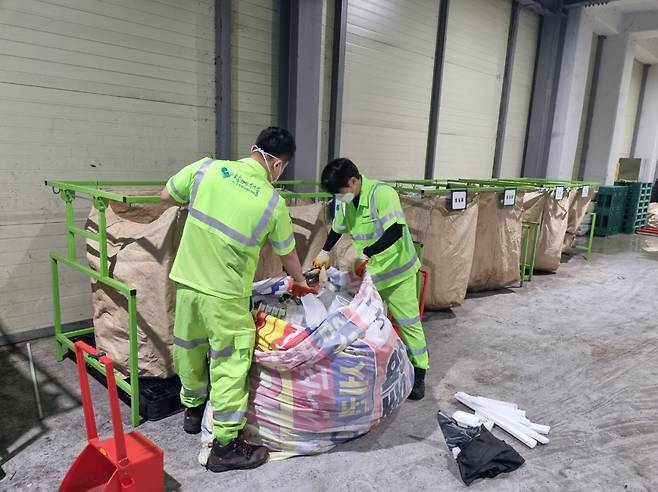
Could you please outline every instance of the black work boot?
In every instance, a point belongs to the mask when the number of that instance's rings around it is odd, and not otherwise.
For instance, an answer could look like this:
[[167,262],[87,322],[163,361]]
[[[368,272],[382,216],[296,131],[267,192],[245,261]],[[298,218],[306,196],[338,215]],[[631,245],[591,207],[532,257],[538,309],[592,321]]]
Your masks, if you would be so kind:
[[408,399],[413,400],[420,400],[424,398],[425,394],[425,383],[424,383],[426,371],[425,369],[414,367],[414,383],[413,388],[408,398]]
[[206,468],[213,472],[220,472],[239,469],[251,469],[259,467],[267,461],[268,457],[268,450],[263,446],[253,446],[246,442],[240,433],[238,437],[225,446],[221,446],[215,438],[209,457],[207,461]]
[[197,434],[201,432],[201,428],[203,416],[205,409],[205,403],[195,407],[189,407],[185,409],[184,413],[184,417],[183,428],[186,433],[191,434]]

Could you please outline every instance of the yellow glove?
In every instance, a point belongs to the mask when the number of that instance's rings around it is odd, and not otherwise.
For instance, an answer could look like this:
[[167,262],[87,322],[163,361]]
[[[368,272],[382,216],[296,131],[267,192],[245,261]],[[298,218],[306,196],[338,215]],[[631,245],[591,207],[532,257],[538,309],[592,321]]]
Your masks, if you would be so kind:
[[320,250],[322,251],[313,259],[312,263],[312,267],[320,269],[324,267],[326,269],[330,267],[330,257],[329,252],[324,250]]

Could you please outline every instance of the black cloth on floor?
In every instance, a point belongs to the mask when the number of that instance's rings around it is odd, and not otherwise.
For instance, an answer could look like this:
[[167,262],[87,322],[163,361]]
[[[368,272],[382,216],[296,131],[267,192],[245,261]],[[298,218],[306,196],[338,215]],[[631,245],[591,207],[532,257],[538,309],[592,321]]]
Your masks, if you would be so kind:
[[507,443],[498,439],[481,425],[480,431],[458,455],[457,460],[462,478],[465,484],[469,485],[478,478],[491,478],[503,473],[510,472],[518,468],[525,462],[524,458]]
[[498,439],[482,426],[474,428],[463,428],[458,425],[455,420],[443,413],[438,412],[438,421],[448,447],[451,451],[457,447],[461,450],[456,458],[462,479],[467,486],[479,478],[492,478],[501,473],[510,472],[521,466],[525,461],[512,447],[503,441]]

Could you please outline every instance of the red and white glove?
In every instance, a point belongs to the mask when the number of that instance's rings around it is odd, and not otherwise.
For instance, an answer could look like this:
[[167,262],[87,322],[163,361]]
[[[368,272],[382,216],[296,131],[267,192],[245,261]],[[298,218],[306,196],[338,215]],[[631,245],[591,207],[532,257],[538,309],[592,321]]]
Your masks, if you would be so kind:
[[355,259],[354,266],[354,272],[358,277],[362,277],[365,273],[366,267],[369,259],[366,255],[362,254],[357,258]]
[[291,294],[293,298],[298,299],[302,297],[307,294],[317,294],[319,290],[319,286],[309,287],[306,281],[302,282],[294,282],[291,290]]

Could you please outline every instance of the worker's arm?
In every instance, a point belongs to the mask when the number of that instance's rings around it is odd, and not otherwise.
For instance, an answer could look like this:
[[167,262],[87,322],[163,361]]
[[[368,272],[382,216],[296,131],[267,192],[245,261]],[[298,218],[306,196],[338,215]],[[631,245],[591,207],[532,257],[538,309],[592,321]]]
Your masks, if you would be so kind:
[[296,283],[301,284],[305,282],[305,278],[303,274],[302,267],[295,249],[293,249],[290,253],[280,256],[281,261],[284,269],[293,279]]
[[208,161],[207,157],[186,166],[168,180],[165,187],[161,190],[160,195],[161,200],[167,203],[183,205],[189,202],[195,175],[203,163]]
[[171,195],[167,190],[166,187],[162,189],[160,193],[160,197],[161,201],[174,205],[179,204]]
[[299,259],[295,249],[296,244],[295,242],[292,221],[284,201],[280,200],[275,211],[273,221],[273,227],[268,236],[269,241],[275,254],[279,256],[285,270],[294,280],[298,284],[305,283],[305,279]]
[[339,233],[331,229],[329,233],[322,249],[323,250],[327,252],[331,251],[331,250],[340,239],[342,235],[342,234]]
[[399,223],[395,223],[390,226],[376,242],[368,247],[364,248],[363,253],[369,258],[385,250],[397,241],[402,238],[403,232],[403,225]]

